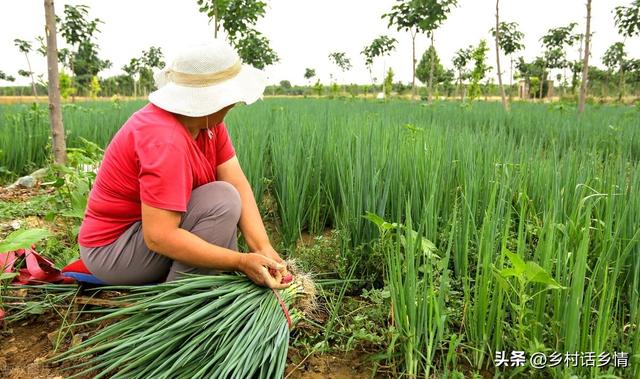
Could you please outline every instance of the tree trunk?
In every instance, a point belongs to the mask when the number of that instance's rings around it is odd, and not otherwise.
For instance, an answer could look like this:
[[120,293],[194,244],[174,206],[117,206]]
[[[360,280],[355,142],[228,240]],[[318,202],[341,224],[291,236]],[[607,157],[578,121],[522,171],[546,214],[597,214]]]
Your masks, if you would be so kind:
[[497,72],[500,90],[502,103],[504,110],[508,112],[509,110],[508,104],[507,102],[501,74],[500,56],[499,41],[500,36],[499,29],[499,0],[496,0],[496,29],[495,36],[496,52],[496,56]]
[[509,94],[509,100],[511,101],[513,93],[513,60],[511,56],[510,57],[510,75]]
[[412,30],[411,32],[412,44],[412,100],[415,100],[417,96],[416,77],[416,58],[415,47],[416,31]]
[[49,102],[49,108],[52,136],[52,145],[55,164],[66,165],[66,147],[63,123],[62,119],[60,95],[59,81],[58,62],[56,31],[56,19],[53,0],[44,0],[45,14],[46,23],[45,24],[45,33],[47,41],[48,90]]
[[31,83],[33,95],[35,99],[35,103],[36,102],[38,101],[38,97],[36,87],[32,69],[31,66],[30,61],[28,57],[28,55],[25,51],[25,58],[26,58],[29,71],[31,79]]
[[625,92],[624,85],[625,87],[625,79],[624,74],[625,76],[624,67],[624,61],[620,61],[620,69],[619,73],[620,77],[620,81],[619,88],[620,86],[619,97],[619,101],[623,101],[623,99]]
[[431,104],[433,100],[432,98],[433,78],[435,62],[434,61],[435,57],[434,38],[434,34],[432,30],[430,33],[431,44],[430,55],[431,55],[430,60],[430,68],[428,84],[428,103]]
[[464,101],[464,94],[462,86],[462,72],[460,69],[459,73],[458,84],[458,88],[460,96],[461,101]]
[[540,102],[542,102],[543,94],[543,84],[545,80],[545,77],[546,65],[547,64],[543,65],[540,79],[539,88],[539,98]]
[[588,86],[588,70],[590,47],[590,38],[591,16],[591,4],[592,0],[587,0],[587,5],[586,3],[587,10],[586,33],[584,38],[585,44],[583,63],[582,77],[580,91],[578,107],[578,112],[583,113],[584,111]]
[[215,15],[214,13],[214,38],[218,39],[217,38],[217,37],[219,26],[218,22],[219,24],[217,13],[217,11]]

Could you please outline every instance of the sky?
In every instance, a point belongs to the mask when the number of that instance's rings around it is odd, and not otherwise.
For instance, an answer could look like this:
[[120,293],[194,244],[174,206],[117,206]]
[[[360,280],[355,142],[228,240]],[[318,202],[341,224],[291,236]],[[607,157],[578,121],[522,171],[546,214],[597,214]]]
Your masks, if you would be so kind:
[[[394,5],[395,0],[266,0],[268,7],[266,16],[258,22],[257,29],[268,37],[280,58],[280,62],[265,69],[270,83],[288,80],[294,84],[306,84],[303,74],[306,67],[314,68],[322,82],[329,82],[329,74],[334,74],[340,82],[369,83],[370,77],[359,52],[379,35],[385,34],[398,40],[397,48],[390,56],[376,62],[373,67],[374,77],[382,78],[384,68],[393,67],[396,81],[411,82],[411,40],[408,33],[387,28],[387,21],[380,18]],[[151,46],[161,46],[167,62],[184,46],[200,44],[213,39],[213,26],[204,14],[199,13],[196,0],[55,0],[56,14],[61,15],[65,4],[84,4],[90,6],[90,16],[104,21],[97,42],[100,47],[100,56],[113,62],[112,68],[99,73],[101,77],[120,74],[122,66]],[[540,38],[548,29],[577,22],[579,31],[584,32],[586,19],[586,0],[502,0],[500,21],[517,22],[525,36],[525,50],[519,54],[530,60],[541,53]],[[487,39],[489,47],[494,48],[489,29],[495,25],[495,0],[459,0],[458,5],[435,35],[435,46],[442,63],[449,69],[455,51],[470,44],[477,45],[482,38]],[[17,83],[27,84],[28,80],[17,76],[17,70],[26,69],[26,59],[12,43],[15,38],[34,40],[37,35],[44,35],[44,9],[42,0],[3,0],[3,10],[0,14],[0,70],[17,78]],[[593,35],[591,64],[601,65],[601,57],[608,46],[623,39],[616,31],[613,20],[613,9],[617,6],[630,4],[631,0],[595,0],[592,5],[592,27]],[[328,59],[329,52],[344,51],[352,61],[353,67],[348,73],[341,73]],[[629,57],[640,58],[640,36],[624,41]],[[46,59],[34,52],[30,56],[33,69],[37,74],[46,74]],[[417,41],[418,61],[428,45],[427,36],[419,35]],[[488,52],[489,63],[495,67],[495,53],[493,49]],[[578,48],[569,52],[570,59],[578,59]],[[503,67],[508,67],[508,59],[502,58]],[[59,35],[58,40],[59,47],[63,44]]]

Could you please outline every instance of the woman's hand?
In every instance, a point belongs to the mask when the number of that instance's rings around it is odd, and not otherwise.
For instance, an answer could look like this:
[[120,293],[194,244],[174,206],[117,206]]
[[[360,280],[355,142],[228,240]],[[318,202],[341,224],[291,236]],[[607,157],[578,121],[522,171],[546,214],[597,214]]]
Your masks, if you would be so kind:
[[[286,267],[285,265],[263,255],[258,253],[248,253],[246,254],[241,254],[238,269],[256,284],[267,287],[277,289],[287,288],[291,283],[281,283],[283,276],[282,271],[286,271]],[[275,269],[276,273],[275,277],[269,273],[269,268]]]
[[262,255],[273,260],[278,263],[279,263],[283,266],[282,269],[278,270],[278,271],[282,276],[286,276],[288,273],[286,263],[279,255],[271,245],[268,245],[268,246],[262,249],[255,251],[254,252]]

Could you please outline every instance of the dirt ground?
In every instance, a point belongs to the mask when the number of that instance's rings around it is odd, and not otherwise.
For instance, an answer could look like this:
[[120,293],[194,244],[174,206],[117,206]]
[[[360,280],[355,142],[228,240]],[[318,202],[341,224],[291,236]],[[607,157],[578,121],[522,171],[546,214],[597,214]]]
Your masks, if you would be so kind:
[[[42,315],[37,317],[0,328],[0,378],[9,379],[61,379],[69,375],[72,371],[64,370],[65,366],[48,364],[43,361],[55,355],[54,344],[56,337],[56,333],[60,325],[59,317],[52,315]],[[295,349],[290,349],[289,362],[285,377],[293,379],[307,378],[312,379],[365,379],[371,377],[371,365],[366,363],[356,354],[345,356],[335,356],[331,355],[299,357]],[[72,343],[68,336],[61,345],[62,351],[88,334],[84,331],[75,336]]]

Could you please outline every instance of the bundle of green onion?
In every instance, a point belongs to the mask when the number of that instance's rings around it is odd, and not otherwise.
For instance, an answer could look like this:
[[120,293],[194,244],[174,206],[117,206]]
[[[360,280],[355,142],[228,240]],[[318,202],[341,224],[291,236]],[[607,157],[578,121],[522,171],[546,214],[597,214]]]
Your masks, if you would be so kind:
[[73,377],[90,373],[96,378],[107,376],[111,378],[274,378],[284,376],[289,338],[289,323],[284,311],[288,309],[293,325],[301,318],[305,309],[312,306],[315,292],[312,281],[298,274],[291,286],[278,292],[257,286],[245,277],[236,275],[192,276],[177,281],[146,287],[118,287],[132,292],[116,300],[124,308],[106,311],[106,315],[85,323],[96,324],[108,320],[113,322],[94,336],[54,358],[53,362],[70,361],[83,361],[68,368],[76,371]]

